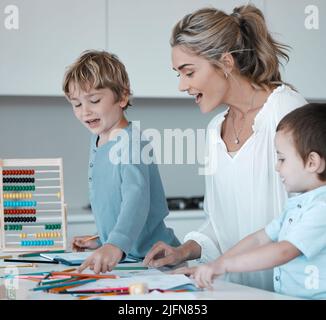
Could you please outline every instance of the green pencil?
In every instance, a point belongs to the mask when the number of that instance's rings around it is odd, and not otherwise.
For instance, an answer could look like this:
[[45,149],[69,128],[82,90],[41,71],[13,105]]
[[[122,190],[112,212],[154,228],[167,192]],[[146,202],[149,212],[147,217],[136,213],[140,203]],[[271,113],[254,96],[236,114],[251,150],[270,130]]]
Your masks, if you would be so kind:
[[147,270],[148,268],[149,267],[137,266],[134,267],[130,266],[116,266],[118,267],[114,267],[113,270]]
[[40,256],[41,253],[63,253],[66,251],[64,250],[55,250],[57,251],[45,250],[47,251],[42,251],[27,253],[19,254],[18,257],[31,257]]

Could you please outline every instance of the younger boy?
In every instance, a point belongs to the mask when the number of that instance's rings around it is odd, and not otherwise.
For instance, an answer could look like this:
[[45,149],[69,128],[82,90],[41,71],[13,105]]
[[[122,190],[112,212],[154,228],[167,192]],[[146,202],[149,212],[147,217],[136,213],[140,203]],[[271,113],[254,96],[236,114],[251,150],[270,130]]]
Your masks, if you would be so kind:
[[[168,210],[165,196],[157,165],[153,163],[145,164],[139,154],[135,156],[137,148],[133,148],[132,131],[137,129],[126,119],[124,111],[129,106],[130,88],[128,76],[124,66],[115,55],[102,51],[86,51],[68,69],[63,80],[63,91],[72,105],[75,116],[93,135],[91,141],[88,179],[89,183],[89,194],[92,210],[95,218],[99,239],[90,240],[88,236],[73,238],[73,248],[78,250],[97,249],[81,266],[79,272],[90,266],[96,273],[110,271],[125,256],[142,259],[153,244],[160,240],[167,242],[174,246],[180,245],[172,230],[166,227],[163,220],[168,214]],[[112,161],[112,150],[117,148],[118,142],[121,153],[128,156],[129,162],[118,162]],[[124,133],[128,141],[117,141],[118,135]],[[139,153],[148,144],[142,141]],[[134,164],[133,159],[140,159]]]
[[325,166],[326,156],[326,104],[308,104],[293,111],[284,117],[278,125],[275,140],[278,160],[276,168],[288,192],[302,193],[294,197],[289,198],[282,214],[263,229],[246,237],[223,255],[212,262],[195,268],[182,268],[176,271],[192,275],[199,287],[210,287],[213,277],[228,272],[247,272],[268,269],[274,267],[274,287],[275,291],[283,294],[305,298],[326,299],[326,170]]

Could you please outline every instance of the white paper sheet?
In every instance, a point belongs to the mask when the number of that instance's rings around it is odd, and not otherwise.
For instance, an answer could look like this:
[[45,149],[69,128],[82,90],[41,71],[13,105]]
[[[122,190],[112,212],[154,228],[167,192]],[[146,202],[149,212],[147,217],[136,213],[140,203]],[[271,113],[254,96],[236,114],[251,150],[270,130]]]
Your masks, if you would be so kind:
[[139,283],[143,283],[147,284],[148,289],[156,289],[167,290],[179,286],[189,284],[193,284],[193,281],[184,275],[176,274],[178,275],[168,275],[163,273],[161,274],[155,274],[143,276],[134,276],[116,279],[100,279],[95,282],[90,283],[69,289],[66,291],[87,290],[91,291],[97,289],[124,287],[128,287],[133,284]]

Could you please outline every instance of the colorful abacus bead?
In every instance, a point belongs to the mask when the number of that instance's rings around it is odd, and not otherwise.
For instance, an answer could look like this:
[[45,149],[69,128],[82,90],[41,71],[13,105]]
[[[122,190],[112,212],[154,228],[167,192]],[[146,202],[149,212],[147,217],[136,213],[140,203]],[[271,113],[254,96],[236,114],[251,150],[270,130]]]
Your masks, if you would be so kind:
[[35,170],[3,170],[3,175],[33,175],[35,174]]
[[4,214],[36,214],[36,209],[4,209]]
[[54,240],[25,240],[21,241],[21,246],[53,246],[54,244]]
[[4,221],[7,222],[36,222],[36,218],[35,216],[33,217],[4,217]]
[[32,197],[32,193],[7,193],[9,194],[4,194],[3,197],[5,199],[31,199]]
[[3,183],[35,183],[35,178],[3,178]]
[[37,205],[37,202],[35,201],[4,201],[4,207],[32,207]]
[[24,186],[14,186],[8,185],[10,186],[3,186],[3,191],[35,191],[35,187],[34,185]]
[[24,226],[20,225],[5,225],[5,229],[6,231],[9,230],[22,230],[22,227]]
[[50,230],[61,229],[61,224],[46,224],[45,226],[45,230]]

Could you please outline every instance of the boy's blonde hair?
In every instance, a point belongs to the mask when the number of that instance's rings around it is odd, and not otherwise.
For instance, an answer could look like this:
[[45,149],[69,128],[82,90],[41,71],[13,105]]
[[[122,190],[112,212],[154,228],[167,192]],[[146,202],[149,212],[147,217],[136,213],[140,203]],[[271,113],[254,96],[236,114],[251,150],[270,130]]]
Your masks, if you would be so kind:
[[118,58],[118,57],[105,51],[88,50],[83,52],[79,58],[74,63],[68,67],[63,80],[63,90],[66,96],[69,98],[71,93],[69,90],[69,85],[73,83],[84,91],[88,91],[90,88],[99,89],[109,88],[115,94],[116,102],[122,100],[127,94],[128,98],[128,101],[126,105],[123,109],[127,109],[130,105],[129,97],[131,94],[129,78],[124,65]]

